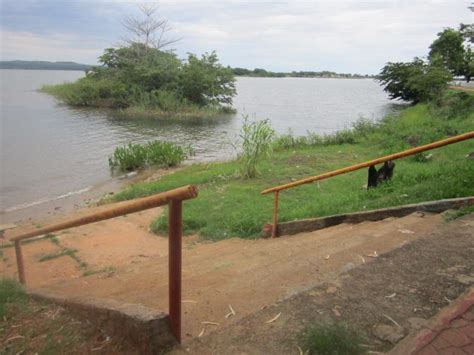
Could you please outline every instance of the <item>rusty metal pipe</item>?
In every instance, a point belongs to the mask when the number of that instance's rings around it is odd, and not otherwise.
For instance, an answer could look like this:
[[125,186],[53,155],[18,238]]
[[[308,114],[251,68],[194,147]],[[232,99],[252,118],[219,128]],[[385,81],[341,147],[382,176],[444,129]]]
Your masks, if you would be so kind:
[[276,238],[278,235],[278,217],[279,197],[279,191],[275,191],[274,200],[274,212],[273,217],[272,234],[272,238]]
[[169,232],[169,239],[168,243],[169,247],[169,308],[170,324],[172,332],[178,342],[181,343],[181,285],[182,263],[182,201],[170,201],[169,206],[168,224]]
[[21,241],[14,241],[17,264],[19,281],[24,285],[26,284],[25,272],[24,263],[21,246]]
[[474,138],[474,130],[460,135],[428,144],[419,147],[413,148],[400,152],[375,159],[354,165],[329,172],[299,180],[267,189],[261,192],[261,194],[266,194],[279,191],[325,179],[331,177],[343,174],[378,164],[386,162],[386,161],[399,159],[425,151],[437,148],[462,141]]
[[13,241],[19,241],[57,231],[88,224],[140,211],[165,205],[174,200],[185,200],[197,197],[197,188],[193,185],[187,185],[187,186],[150,196],[136,199],[111,205],[109,209],[97,212],[81,217],[60,223],[52,225],[19,235],[10,239]]

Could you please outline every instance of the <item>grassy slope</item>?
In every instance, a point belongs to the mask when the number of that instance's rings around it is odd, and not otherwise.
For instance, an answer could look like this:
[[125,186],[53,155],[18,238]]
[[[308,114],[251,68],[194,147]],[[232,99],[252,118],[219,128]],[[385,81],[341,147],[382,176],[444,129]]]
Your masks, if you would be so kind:
[[[199,198],[185,203],[184,214],[184,226],[187,233],[198,233],[205,238],[216,240],[237,236],[247,238],[258,237],[264,223],[272,221],[273,195],[260,196],[260,191],[266,188],[367,160],[408,148],[407,140],[418,145],[474,129],[474,113],[448,120],[426,105],[418,105],[404,110],[399,117],[388,117],[375,129],[366,134],[358,133],[357,144],[300,147],[274,152],[272,159],[261,164],[259,178],[244,181],[238,176],[239,166],[237,161],[209,164],[197,164],[162,178],[155,182],[138,184],[130,187],[115,196],[115,200],[124,200],[159,192],[192,183],[199,186]],[[397,161],[393,180],[375,189],[367,190],[363,187],[368,177],[365,169],[323,181],[319,184],[311,184],[284,191],[280,195],[280,222],[297,219],[384,207],[445,198],[474,195],[474,162],[464,156],[474,150],[474,141],[471,140],[432,151],[433,157],[427,162],[420,162],[412,157]],[[166,231],[166,215],[152,223],[152,229],[157,232]]]

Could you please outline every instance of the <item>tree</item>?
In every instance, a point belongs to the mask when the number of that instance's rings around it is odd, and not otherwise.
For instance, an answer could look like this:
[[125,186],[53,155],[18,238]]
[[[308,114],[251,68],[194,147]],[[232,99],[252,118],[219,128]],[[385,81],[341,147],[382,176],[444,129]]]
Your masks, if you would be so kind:
[[179,85],[180,90],[184,97],[192,102],[201,106],[212,105],[231,105],[233,96],[236,94],[234,74],[232,68],[224,67],[218,63],[217,53],[213,52],[205,54],[200,58],[193,54],[188,54],[187,62],[183,66],[180,75]]
[[384,90],[389,93],[390,99],[401,99],[407,101],[411,101],[415,103],[428,101],[435,98],[440,95],[441,91],[445,89],[452,77],[448,70],[442,66],[428,64],[416,57],[411,63],[386,63],[377,79],[385,86]]
[[461,33],[465,40],[469,42],[470,43],[474,43],[474,24],[463,24],[461,23],[459,28],[459,32]]
[[459,30],[448,28],[438,34],[438,38],[430,45],[429,59],[432,64],[440,65],[441,64],[447,68],[454,76],[464,76],[468,83],[473,75],[472,68],[474,65],[472,52],[469,44],[474,42],[474,25],[469,25],[461,24]]
[[464,39],[460,32],[452,28],[448,28],[438,34],[438,38],[430,45],[429,59],[431,62],[436,61],[441,61],[446,68],[451,71],[453,75],[462,75],[464,63],[465,49],[463,45]]
[[130,16],[125,17],[122,22],[123,26],[131,33],[133,37],[125,38],[125,42],[130,45],[137,44],[142,44],[145,51],[149,48],[162,49],[181,40],[177,38],[166,38],[166,34],[172,29],[167,19],[157,16],[156,12],[159,8],[155,5],[139,5],[138,7],[142,14],[142,17]]

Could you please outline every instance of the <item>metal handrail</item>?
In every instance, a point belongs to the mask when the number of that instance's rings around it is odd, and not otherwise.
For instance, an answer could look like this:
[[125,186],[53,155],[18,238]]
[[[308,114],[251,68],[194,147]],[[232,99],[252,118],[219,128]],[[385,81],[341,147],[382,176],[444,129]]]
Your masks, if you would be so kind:
[[181,341],[181,289],[182,245],[182,201],[198,197],[198,189],[193,185],[188,185],[183,187],[150,196],[116,204],[113,204],[105,210],[88,214],[88,215],[21,234],[11,238],[15,245],[16,256],[19,279],[21,283],[26,284],[25,270],[23,256],[21,246],[22,241],[42,235],[53,232],[80,226],[161,206],[169,204],[168,230],[169,238],[169,306],[170,324],[173,334],[180,343]]
[[262,191],[261,194],[275,193],[272,232],[272,237],[276,237],[278,233],[278,214],[279,192],[283,190],[325,179],[357,170],[385,162],[402,158],[422,152],[462,141],[474,138],[474,130],[463,134],[417,147],[368,161],[332,171],[318,175],[302,179],[289,183],[273,187]]

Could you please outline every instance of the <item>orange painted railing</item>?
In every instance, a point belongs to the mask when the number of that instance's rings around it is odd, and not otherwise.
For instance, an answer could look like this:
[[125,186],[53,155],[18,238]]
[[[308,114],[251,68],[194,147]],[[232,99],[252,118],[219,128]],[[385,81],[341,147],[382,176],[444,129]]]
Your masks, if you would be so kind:
[[291,188],[336,176],[372,166],[378,164],[393,160],[399,159],[429,150],[455,143],[474,138],[474,130],[463,134],[414,148],[368,161],[336,170],[292,182],[267,189],[260,193],[263,194],[274,193],[274,206],[272,230],[272,237],[278,237],[278,218],[279,196],[280,191]]
[[19,279],[21,283],[26,284],[26,280],[24,263],[21,245],[22,241],[49,233],[96,222],[165,205],[168,204],[169,208],[169,305],[170,324],[171,330],[179,343],[181,340],[181,296],[182,252],[182,201],[190,199],[196,198],[198,194],[197,188],[192,185],[186,186],[151,196],[111,205],[108,209],[81,217],[42,228],[16,236],[10,239],[14,241],[18,271]]

